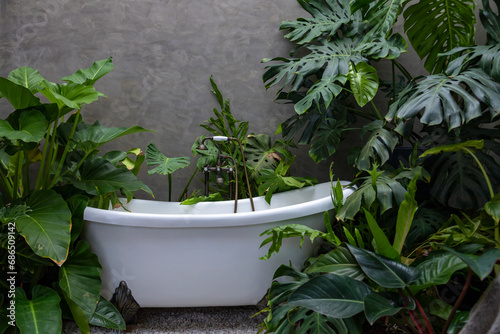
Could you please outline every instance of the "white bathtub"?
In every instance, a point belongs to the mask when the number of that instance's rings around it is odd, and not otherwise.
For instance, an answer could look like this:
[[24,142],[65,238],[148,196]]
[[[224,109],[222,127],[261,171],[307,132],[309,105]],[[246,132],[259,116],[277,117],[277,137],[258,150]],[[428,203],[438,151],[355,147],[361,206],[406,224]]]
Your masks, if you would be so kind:
[[[282,264],[288,264],[290,260],[296,266],[300,266],[313,253],[313,246],[307,240],[300,250],[298,238],[284,240],[281,250],[268,260],[259,260],[267,252],[268,246],[258,249],[265,237],[258,236],[265,230],[282,224],[297,223],[324,230],[323,212],[333,208],[331,196],[331,184],[327,182],[311,187],[275,194],[269,206],[262,197],[254,198],[256,212],[252,212],[248,199],[238,201],[238,213],[234,213],[234,201],[208,202],[187,206],[178,203],[149,200],[132,200],[126,207],[132,212],[86,208],[85,215],[84,238],[89,241],[92,251],[97,255],[102,266],[102,295],[109,299],[120,282],[124,279],[140,307],[187,307],[255,305],[263,298],[271,284],[274,271]],[[344,189],[344,199],[352,193],[352,189]]]

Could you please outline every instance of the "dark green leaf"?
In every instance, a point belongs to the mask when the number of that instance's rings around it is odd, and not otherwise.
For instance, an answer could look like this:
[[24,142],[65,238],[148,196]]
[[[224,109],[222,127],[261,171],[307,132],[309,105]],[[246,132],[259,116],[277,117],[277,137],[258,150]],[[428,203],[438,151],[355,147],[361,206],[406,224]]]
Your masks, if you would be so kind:
[[91,320],[90,319],[90,324],[97,326],[114,329],[121,330],[126,330],[126,325],[121,315],[114,305],[101,296]]
[[397,305],[392,301],[387,299],[376,293],[371,293],[365,297],[364,301],[365,307],[364,309],[366,317],[370,324],[373,325],[375,321],[384,316],[393,316],[405,307]]
[[342,247],[337,247],[337,248],[325,254],[320,255],[311,265],[306,268],[305,273],[331,273],[343,276],[347,276],[359,280],[363,280],[364,275],[356,261],[346,248]]
[[491,272],[496,262],[500,257],[500,249],[490,249],[478,257],[473,255],[467,254],[462,253],[450,248],[445,246],[440,246],[444,249],[449,252],[458,257],[472,269],[482,280],[486,278]]
[[22,288],[16,288],[16,324],[22,333],[36,334],[61,333],[62,329],[62,321],[61,310],[59,305],[60,299],[57,293],[53,290],[45,286],[37,285],[32,288],[32,300],[28,299],[25,292]]
[[147,146],[146,155],[147,166],[157,166],[147,172],[150,175],[157,173],[163,175],[170,174],[177,170],[185,167],[189,165],[190,161],[189,157],[185,157],[169,158],[162,154],[156,146],[152,142]]

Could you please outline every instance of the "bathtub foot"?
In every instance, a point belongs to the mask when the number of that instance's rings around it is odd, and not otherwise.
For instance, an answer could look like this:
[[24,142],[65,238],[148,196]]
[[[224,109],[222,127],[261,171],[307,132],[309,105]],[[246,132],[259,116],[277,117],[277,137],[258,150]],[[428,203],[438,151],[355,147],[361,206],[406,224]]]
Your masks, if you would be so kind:
[[130,290],[127,285],[125,281],[121,281],[119,285],[116,289],[110,301],[115,306],[122,316],[126,324],[131,324],[136,322],[136,314],[140,307],[132,295]]

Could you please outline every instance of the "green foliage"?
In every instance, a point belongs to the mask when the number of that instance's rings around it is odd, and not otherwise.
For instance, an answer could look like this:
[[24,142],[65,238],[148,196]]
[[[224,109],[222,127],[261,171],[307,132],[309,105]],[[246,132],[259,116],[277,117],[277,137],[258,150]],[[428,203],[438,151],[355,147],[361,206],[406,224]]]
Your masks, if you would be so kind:
[[[98,149],[104,144],[125,135],[148,131],[138,126],[127,128],[105,127],[96,122],[92,124],[83,123],[82,107],[104,96],[92,86],[95,82],[114,68],[111,57],[94,63],[91,67],[62,78],[63,84],[48,82],[36,69],[21,67],[11,72],[7,78],[0,78],[0,96],[9,101],[12,108],[9,115],[0,121],[0,203],[4,204],[0,211],[2,224],[0,228],[0,267],[3,272],[17,272],[16,305],[16,324],[23,333],[60,333],[62,329],[62,316],[61,305],[67,305],[71,314],[82,332],[88,332],[90,322],[97,318],[96,323],[124,329],[123,319],[117,310],[103,302],[97,313],[96,308],[100,299],[100,265],[96,256],[90,252],[89,245],[79,239],[83,224],[83,211],[89,203],[107,207],[109,201],[119,201],[115,192],[120,191],[130,198],[137,189],[152,194],[150,189],[136,177],[142,158],[130,159],[129,154],[141,155],[138,151],[120,152],[115,151],[101,156]],[[16,243],[15,266],[8,268],[7,255],[7,230],[9,241],[13,237]],[[50,103],[42,103],[38,95],[43,95]],[[7,301],[3,298],[0,302],[4,308]],[[7,292],[3,283],[0,290]]]

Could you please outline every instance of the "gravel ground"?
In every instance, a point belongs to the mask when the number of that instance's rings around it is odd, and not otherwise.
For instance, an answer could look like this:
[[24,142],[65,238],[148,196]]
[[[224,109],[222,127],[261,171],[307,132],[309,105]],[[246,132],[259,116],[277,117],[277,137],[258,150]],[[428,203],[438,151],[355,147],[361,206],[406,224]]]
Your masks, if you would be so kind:
[[[252,318],[260,309],[255,306],[245,306],[242,307],[170,308],[147,308],[139,309],[137,316],[137,323],[132,325],[127,325],[127,330],[120,332],[113,330],[105,329],[98,327],[91,327],[90,333],[94,334],[107,333],[121,333],[126,334],[131,333],[152,334],[181,333],[200,334],[204,333],[215,334],[229,333],[236,334],[254,334],[258,332],[258,327],[266,314],[260,314]],[[74,322],[69,322],[65,324],[63,334],[74,334],[81,333]]]

